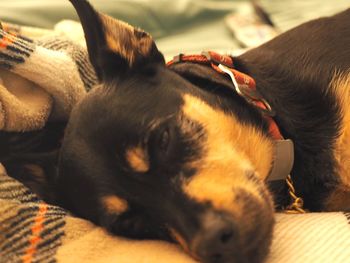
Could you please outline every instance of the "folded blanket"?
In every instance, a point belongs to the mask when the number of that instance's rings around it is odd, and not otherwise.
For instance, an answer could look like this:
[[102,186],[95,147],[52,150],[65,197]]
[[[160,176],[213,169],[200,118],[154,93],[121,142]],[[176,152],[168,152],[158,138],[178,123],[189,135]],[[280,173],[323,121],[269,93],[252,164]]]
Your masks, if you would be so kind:
[[3,23],[3,28],[0,33],[0,130],[9,131],[23,131],[36,130],[42,128],[48,119],[55,120],[66,120],[72,108],[97,81],[95,74],[88,59],[86,49],[66,37],[47,30],[40,31],[39,29],[24,28]]
[[[73,106],[97,81],[88,59],[82,39],[83,35],[79,26],[67,26],[63,24],[54,31],[20,27],[4,24],[4,30],[0,30],[0,130],[13,131],[26,131],[40,129],[48,120],[67,119]],[[110,235],[104,230],[83,219],[76,218],[61,208],[46,204],[22,184],[8,176],[0,164],[0,263],[15,262],[111,262],[128,263],[133,262],[166,263],[190,263],[196,262],[175,245],[159,241],[136,241]],[[273,242],[267,263],[309,263],[313,262],[322,263],[332,262],[337,263],[350,262],[350,213],[312,213],[299,215],[277,214]],[[76,31],[72,34],[68,29]]]

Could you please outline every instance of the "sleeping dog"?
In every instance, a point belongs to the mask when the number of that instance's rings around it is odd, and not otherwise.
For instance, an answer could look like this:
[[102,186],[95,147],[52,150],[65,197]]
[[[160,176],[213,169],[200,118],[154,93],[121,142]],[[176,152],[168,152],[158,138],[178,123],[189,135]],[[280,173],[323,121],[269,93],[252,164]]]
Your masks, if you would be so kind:
[[[26,171],[34,177],[46,175],[51,186],[47,189],[56,193],[55,202],[80,216],[88,219],[116,234],[134,238],[156,238],[177,241],[187,253],[202,262],[214,263],[263,262],[267,255],[272,236],[275,207],[283,207],[289,202],[286,184],[269,184],[272,172],[284,177],[290,173],[296,193],[304,202],[304,207],[310,211],[325,211],[350,210],[350,110],[350,26],[350,9],[334,16],[308,22],[277,37],[271,41],[234,58],[211,53],[195,56],[179,56],[167,66],[150,35],[123,22],[99,13],[85,0],[71,0],[80,18],[85,34],[89,57],[100,81],[99,85],[75,106],[65,130],[57,164],[52,160],[54,153],[34,155],[39,156],[34,165],[28,166]],[[58,128],[47,126],[39,135],[45,145],[60,136],[50,137],[51,131]],[[15,177],[17,171],[16,160],[8,163],[8,172]],[[42,194],[49,200],[50,195]]]

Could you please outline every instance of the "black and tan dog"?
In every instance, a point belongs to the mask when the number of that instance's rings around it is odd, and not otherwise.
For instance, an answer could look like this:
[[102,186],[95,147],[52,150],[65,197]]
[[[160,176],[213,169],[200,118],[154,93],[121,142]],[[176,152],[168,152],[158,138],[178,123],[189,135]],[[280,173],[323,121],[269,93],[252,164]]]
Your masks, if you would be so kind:
[[[46,172],[59,204],[115,233],[137,238],[172,238],[178,241],[188,253],[204,262],[262,262],[268,253],[274,222],[274,207],[282,205],[288,197],[284,186],[279,191],[267,189],[267,179],[276,161],[276,141],[270,133],[266,113],[237,93],[232,91],[233,84],[231,79],[205,64],[179,61],[167,67],[161,54],[149,35],[122,22],[97,12],[84,0],[71,0],[80,17],[86,38],[90,59],[101,82],[74,108],[66,129],[57,168],[47,161],[54,154],[32,153],[40,143],[28,151],[35,165],[18,166],[29,161],[11,159],[5,160],[9,173],[20,178],[26,172],[39,176]],[[275,113],[274,119],[284,137],[294,141],[295,159],[291,174],[297,194],[303,198],[305,207],[311,211],[350,210],[350,36],[350,9],[334,16],[311,21],[281,35],[273,40],[234,59],[234,68],[255,79],[258,92]],[[42,151],[57,147],[49,132],[57,127],[49,127],[30,137],[50,145]],[[2,134],[2,139],[13,136]]]

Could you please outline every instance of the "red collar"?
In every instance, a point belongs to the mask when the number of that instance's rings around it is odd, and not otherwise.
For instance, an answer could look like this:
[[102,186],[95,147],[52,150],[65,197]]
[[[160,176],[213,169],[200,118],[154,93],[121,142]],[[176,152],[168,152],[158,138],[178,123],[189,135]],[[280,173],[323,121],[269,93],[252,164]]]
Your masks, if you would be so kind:
[[182,62],[190,62],[194,63],[203,64],[210,66],[216,71],[224,75],[228,75],[233,83],[233,89],[236,93],[244,98],[248,103],[253,105],[262,111],[268,123],[269,127],[269,132],[272,137],[276,140],[282,140],[283,138],[279,129],[276,123],[272,117],[274,116],[274,112],[269,104],[257,90],[255,81],[252,77],[234,69],[234,65],[233,58],[227,55],[222,55],[212,51],[207,51],[209,52],[204,52],[200,55],[185,55],[181,54],[176,56],[172,60],[167,63],[167,66],[177,63]]

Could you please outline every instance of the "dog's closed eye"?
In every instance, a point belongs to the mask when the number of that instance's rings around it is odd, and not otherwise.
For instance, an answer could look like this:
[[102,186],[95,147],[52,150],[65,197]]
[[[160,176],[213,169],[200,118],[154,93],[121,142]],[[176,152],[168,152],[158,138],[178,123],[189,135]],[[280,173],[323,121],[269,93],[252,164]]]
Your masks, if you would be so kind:
[[170,131],[168,129],[164,129],[166,130],[163,130],[161,136],[160,135],[159,146],[159,150],[162,152],[166,152],[168,150],[170,141]]
[[148,141],[149,152],[152,163],[156,166],[161,164],[165,162],[171,157],[176,139],[175,136],[175,131],[173,127],[167,125],[163,125],[163,127],[160,127],[155,130],[153,130]]

